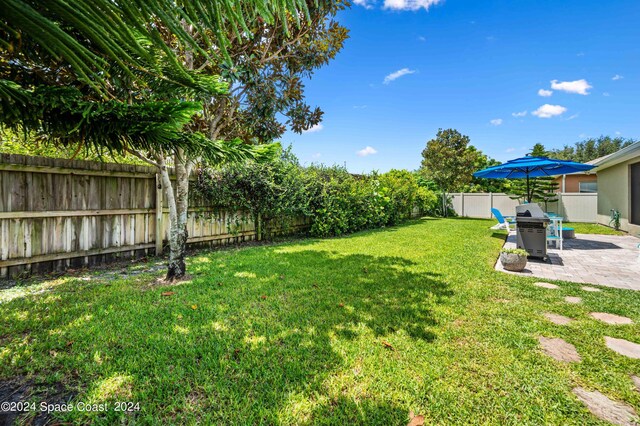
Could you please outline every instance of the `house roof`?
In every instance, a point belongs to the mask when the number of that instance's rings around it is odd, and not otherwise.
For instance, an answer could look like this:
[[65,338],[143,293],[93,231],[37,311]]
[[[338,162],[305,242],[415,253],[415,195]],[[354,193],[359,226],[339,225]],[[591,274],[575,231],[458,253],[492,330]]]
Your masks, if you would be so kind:
[[592,164],[596,166],[593,171],[597,172],[626,161],[636,158],[640,159],[640,142],[636,142],[616,152],[606,156],[593,160]]
[[608,154],[603,156],[602,156],[584,163],[586,164],[593,165],[597,165],[598,163],[613,154]]

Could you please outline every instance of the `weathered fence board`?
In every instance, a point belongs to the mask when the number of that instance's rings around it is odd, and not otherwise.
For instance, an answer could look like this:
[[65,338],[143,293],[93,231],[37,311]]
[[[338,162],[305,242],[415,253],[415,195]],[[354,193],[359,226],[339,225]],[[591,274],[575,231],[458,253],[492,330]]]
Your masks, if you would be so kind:
[[[39,273],[107,262],[116,259],[161,252],[166,243],[170,224],[168,209],[154,169],[150,167],[0,154],[0,278],[35,272]],[[214,245],[253,240],[256,235],[253,221],[241,213],[221,211],[194,196],[188,219],[189,245]],[[310,224],[309,219],[299,218],[290,228],[274,230],[278,234],[305,230]]]

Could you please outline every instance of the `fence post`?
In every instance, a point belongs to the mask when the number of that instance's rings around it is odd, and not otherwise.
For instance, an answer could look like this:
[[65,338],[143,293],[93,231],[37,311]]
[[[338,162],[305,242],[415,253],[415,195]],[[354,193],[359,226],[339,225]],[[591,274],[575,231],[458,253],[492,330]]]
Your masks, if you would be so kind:
[[464,192],[462,192],[460,193],[461,199],[461,215],[462,217],[466,217],[465,211],[464,196]]
[[492,208],[493,210],[493,193],[491,192],[489,193],[490,209],[489,218],[491,218],[493,214],[491,211]]
[[259,212],[256,219],[257,221],[258,222],[254,224],[257,236],[256,240],[259,241],[263,240],[262,239],[262,222],[261,215]]
[[158,256],[162,254],[163,248],[163,237],[162,233],[163,227],[163,220],[164,216],[163,211],[163,187],[161,178],[160,174],[156,173],[156,183],[155,188],[156,194],[156,210],[155,233],[155,254]]

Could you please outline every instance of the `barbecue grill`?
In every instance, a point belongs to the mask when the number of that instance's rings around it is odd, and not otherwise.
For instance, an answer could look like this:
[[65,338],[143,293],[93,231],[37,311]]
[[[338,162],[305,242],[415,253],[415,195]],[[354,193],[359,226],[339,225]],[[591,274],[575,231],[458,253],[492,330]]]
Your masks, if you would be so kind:
[[529,254],[529,257],[542,258],[547,258],[546,228],[550,220],[544,213],[538,204],[525,204],[516,206],[516,220],[517,242],[517,248],[526,250]]

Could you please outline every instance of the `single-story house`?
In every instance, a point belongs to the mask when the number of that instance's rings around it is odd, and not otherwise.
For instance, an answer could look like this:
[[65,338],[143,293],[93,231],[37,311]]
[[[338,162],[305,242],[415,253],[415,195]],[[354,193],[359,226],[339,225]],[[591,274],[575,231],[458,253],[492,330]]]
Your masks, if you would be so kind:
[[598,199],[597,218],[599,224],[610,225],[612,208],[620,212],[620,228],[633,235],[640,236],[640,142],[636,142],[612,154],[595,161],[593,172],[597,173],[598,179]]
[[[557,193],[597,193],[598,178],[594,172],[590,171],[585,173],[576,173],[557,176],[555,180],[558,185]],[[585,164],[594,164],[608,157],[607,155],[588,162]]]

